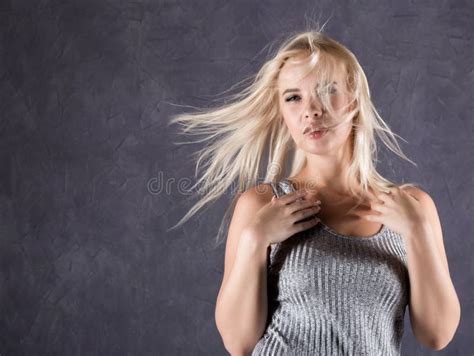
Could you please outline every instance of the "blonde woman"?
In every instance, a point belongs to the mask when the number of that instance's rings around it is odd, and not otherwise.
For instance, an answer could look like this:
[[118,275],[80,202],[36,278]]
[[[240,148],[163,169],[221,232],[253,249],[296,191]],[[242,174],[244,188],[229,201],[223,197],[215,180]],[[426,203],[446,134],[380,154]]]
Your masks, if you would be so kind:
[[[226,242],[224,275],[215,308],[215,321],[226,349],[233,355],[400,355],[405,307],[409,307],[412,330],[420,343],[436,351],[444,348],[453,337],[460,319],[460,306],[449,272],[440,223],[435,205],[429,195],[414,184],[398,185],[377,173],[375,133],[396,154],[411,162],[401,151],[394,135],[373,106],[366,77],[354,54],[343,45],[319,31],[308,31],[290,36],[263,66],[250,85],[222,107],[197,113],[177,116],[172,120],[185,126],[184,132],[205,135],[205,139],[219,138],[201,150],[197,166],[207,157],[209,164],[199,181],[204,189],[213,188],[178,224],[186,220],[205,204],[218,198],[236,179],[240,186],[230,207],[233,212]],[[269,159],[264,183],[255,184],[265,151]]]

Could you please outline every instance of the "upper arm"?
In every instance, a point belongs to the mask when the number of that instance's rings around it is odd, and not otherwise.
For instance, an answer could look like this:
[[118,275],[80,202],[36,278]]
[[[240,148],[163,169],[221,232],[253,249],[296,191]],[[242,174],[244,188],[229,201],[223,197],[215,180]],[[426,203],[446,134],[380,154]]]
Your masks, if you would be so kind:
[[[415,189],[412,195],[418,200],[429,223],[438,252],[443,265],[445,266],[446,271],[449,276],[449,268],[444,246],[443,239],[442,229],[435,203],[428,193],[425,192],[418,188]],[[431,337],[429,342],[423,342],[424,337],[419,335],[423,335],[423,326],[418,326],[418,322],[413,315],[412,308],[416,308],[410,304],[410,319],[413,331],[417,339],[425,345],[438,351],[446,345],[445,341],[432,341],[437,339]],[[446,340],[446,336],[438,336],[440,340]],[[452,325],[454,319],[450,318],[452,320],[445,320]],[[449,331],[445,331],[445,335],[450,332]],[[459,324],[459,319],[455,322]],[[444,346],[439,347],[440,343]],[[457,308],[460,308],[459,303]],[[452,334],[451,334],[450,338],[452,338]],[[434,344],[435,346],[430,346]],[[419,324],[423,325],[423,323]],[[456,328],[458,324],[456,324]],[[456,329],[452,330],[452,332]]]
[[236,203],[229,227],[225,251],[224,274],[221,286],[221,291],[226,281],[232,268],[235,258],[240,238],[244,229],[254,217],[256,212],[271,200],[273,193],[271,186],[265,183],[259,185],[248,190],[241,194]]
[[407,187],[408,192],[414,196],[420,202],[421,206],[427,217],[433,232],[433,237],[436,243],[437,248],[440,256],[445,267],[449,275],[448,261],[446,255],[443,239],[442,229],[439,217],[435,203],[429,194],[425,192],[419,188],[411,188],[411,186],[409,190]]

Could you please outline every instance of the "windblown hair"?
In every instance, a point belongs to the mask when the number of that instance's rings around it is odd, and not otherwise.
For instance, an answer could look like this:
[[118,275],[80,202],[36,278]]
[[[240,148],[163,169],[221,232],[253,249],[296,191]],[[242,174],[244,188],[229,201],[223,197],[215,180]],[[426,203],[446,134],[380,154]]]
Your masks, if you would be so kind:
[[[352,159],[344,179],[352,194],[361,202],[370,188],[376,192],[387,192],[389,188],[397,186],[402,187],[419,185],[408,183],[399,185],[381,176],[376,170],[377,152],[375,133],[390,150],[400,157],[416,165],[402,153],[395,136],[401,137],[393,133],[378,113],[372,102],[367,79],[363,70],[355,56],[348,48],[319,31],[314,30],[293,34],[282,43],[274,56],[265,63],[253,78],[253,82],[237,94],[230,96],[230,102],[216,108],[199,110],[199,112],[175,115],[168,124],[177,123],[184,126],[183,132],[195,135],[204,135],[204,139],[188,143],[211,141],[207,146],[195,153],[198,157],[195,172],[196,178],[201,162],[207,160],[203,174],[191,188],[201,186],[199,190],[203,196],[171,230],[181,225],[194,215],[203,206],[218,199],[237,180],[238,188],[220,226],[216,242],[225,230],[226,217],[229,218],[240,194],[256,185],[261,166],[262,156],[267,155],[268,159],[267,167],[263,169],[265,183],[276,181],[287,176],[294,176],[304,168],[306,161],[305,152],[296,145],[287,128],[283,123],[279,107],[277,81],[281,69],[286,62],[302,55],[309,56],[308,72],[316,70],[321,83],[328,83],[334,76],[334,71],[342,64],[346,71],[346,88],[351,104],[356,103],[353,109],[342,120],[352,120]],[[330,113],[334,113],[324,87],[322,87],[321,101]],[[287,170],[291,171],[289,175],[284,174]]]

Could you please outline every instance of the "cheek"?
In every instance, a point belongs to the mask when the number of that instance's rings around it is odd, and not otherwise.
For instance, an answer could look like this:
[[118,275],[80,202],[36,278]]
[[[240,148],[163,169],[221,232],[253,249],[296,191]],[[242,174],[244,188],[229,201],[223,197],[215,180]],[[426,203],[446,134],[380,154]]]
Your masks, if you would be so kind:
[[299,125],[299,116],[292,110],[290,110],[287,108],[280,110],[280,111],[282,118],[282,120],[287,127],[291,134],[298,132],[300,129],[298,125]]
[[301,133],[300,132],[301,129],[297,125],[295,122],[289,122],[286,124],[291,136],[292,136],[295,141],[298,141]]
[[294,120],[299,116],[300,112],[300,108],[297,107],[297,105],[285,105],[284,107],[280,109],[283,116],[288,118],[290,120]]
[[346,101],[341,97],[334,97],[331,102],[334,108],[337,110],[341,109],[346,103]]
[[347,95],[337,95],[331,98],[331,103],[334,109],[338,110],[342,109],[345,106],[349,104],[349,97],[345,96]]
[[296,120],[292,120],[286,116],[285,116],[283,120],[283,123],[287,128],[294,142],[297,143],[301,141],[302,139],[302,127],[298,126],[298,124]]

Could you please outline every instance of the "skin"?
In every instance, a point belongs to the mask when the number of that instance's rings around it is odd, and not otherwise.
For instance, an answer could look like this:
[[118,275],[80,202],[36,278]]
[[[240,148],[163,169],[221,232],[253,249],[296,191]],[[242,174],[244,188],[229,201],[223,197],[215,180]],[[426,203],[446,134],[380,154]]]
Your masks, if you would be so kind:
[[[313,93],[318,77],[313,73],[299,81],[293,79],[303,70],[299,66],[287,62],[283,67],[278,78],[279,106],[283,120],[297,146],[304,150],[308,163],[298,175],[290,179],[298,190],[310,182],[322,204],[322,209],[317,215],[335,230],[341,233],[361,237],[374,234],[384,225],[403,236],[407,252],[410,293],[409,309],[412,329],[419,342],[432,349],[441,350],[451,341],[459,325],[461,310],[459,300],[450,276],[443,240],[442,228],[435,204],[429,194],[416,187],[408,187],[403,189],[396,187],[385,193],[369,192],[367,205],[349,216],[344,213],[354,204],[341,178],[349,165],[351,157],[351,122],[330,131],[319,140],[312,140],[302,134],[304,128],[313,122],[317,127],[326,114],[317,98]],[[330,98],[335,109],[341,108],[349,101],[343,91]],[[334,79],[339,83],[343,83],[343,66]],[[281,95],[288,88],[299,88],[298,92]],[[284,99],[296,96],[289,102]]]
[[[317,77],[317,73],[313,72],[301,79],[303,71],[302,64],[296,64],[289,61],[281,69],[277,82],[280,112],[282,116],[282,124],[286,125],[296,145],[304,151],[307,159],[307,164],[298,175],[290,178],[296,189],[311,186],[314,200],[320,200],[322,208],[318,215],[324,223],[340,233],[363,237],[373,235],[380,230],[382,224],[361,220],[360,213],[367,212],[369,202],[363,204],[356,210],[349,214],[346,213],[354,207],[356,200],[349,192],[348,188],[344,183],[342,178],[349,165],[352,154],[351,150],[352,142],[352,125],[351,121],[329,130],[320,140],[314,140],[303,134],[304,130],[309,126],[328,126],[335,121],[323,107],[315,92],[316,86],[322,86]],[[344,67],[341,63],[333,80],[338,84],[333,84],[330,96],[331,104],[338,114],[343,112],[344,108],[348,111],[355,107],[348,106],[349,96],[345,86]],[[299,89],[288,93],[284,93],[288,89]],[[305,56],[299,56],[298,60],[304,60]]]
[[[332,187],[334,191],[348,192],[342,181],[341,175],[348,167],[351,155],[350,148],[350,138],[352,131],[351,121],[331,130],[319,140],[312,139],[302,134],[304,128],[311,124],[318,126],[330,119],[329,114],[323,110],[322,105],[314,94],[316,85],[320,85],[314,72],[310,74],[301,80],[295,80],[302,72],[301,65],[288,62],[282,68],[277,81],[279,96],[279,107],[284,122],[297,146],[305,151],[308,164],[298,176],[293,178],[302,181],[311,177],[317,177],[317,186],[321,188],[326,187]],[[341,69],[333,80],[338,83],[333,85],[335,90],[330,96],[333,107],[340,112],[342,107],[349,102],[348,96],[344,91],[344,72],[341,64]],[[282,95],[287,88],[298,88],[299,91]]]

